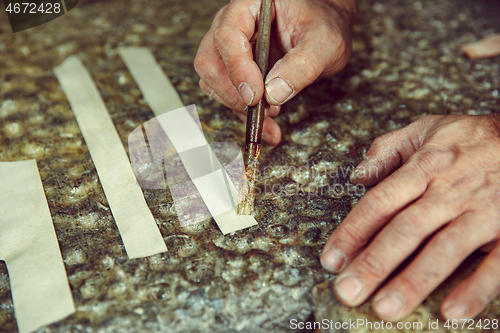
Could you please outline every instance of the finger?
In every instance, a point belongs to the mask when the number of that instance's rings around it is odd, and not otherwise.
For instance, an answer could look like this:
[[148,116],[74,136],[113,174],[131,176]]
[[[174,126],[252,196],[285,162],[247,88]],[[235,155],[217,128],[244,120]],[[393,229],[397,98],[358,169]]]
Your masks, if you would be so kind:
[[493,226],[490,220],[485,220],[485,216],[471,211],[459,217],[435,235],[407,268],[377,293],[373,303],[374,312],[382,319],[393,321],[400,320],[408,315],[437,287],[477,248],[491,241],[495,235],[491,231]]
[[266,108],[269,107],[268,113],[267,114],[268,116],[272,116],[274,117],[278,115],[281,109],[281,106],[269,105],[267,105]]
[[498,243],[487,256],[474,273],[456,287],[453,290],[445,299],[442,304],[441,311],[444,317],[451,320],[456,319],[464,319],[473,318],[479,314],[494,298],[500,294],[500,261],[500,243]]
[[208,97],[213,99],[226,106],[229,107],[229,106],[226,101],[221,98],[216,92],[207,85],[204,81],[200,80],[199,83],[200,88]]
[[246,124],[247,120],[247,114],[235,111],[232,112],[240,119],[240,120]]
[[299,92],[307,86],[314,82],[322,74],[329,75],[333,74],[345,66],[350,55],[350,45],[347,44],[339,32],[334,32],[329,27],[315,26],[303,34],[297,45],[288,51],[283,58],[277,61],[266,77],[265,92],[266,101],[273,105],[281,105],[291,99]]
[[269,117],[266,117],[263,124],[263,129],[262,138],[270,144],[272,145],[276,145],[280,142],[281,138],[281,131],[280,127],[276,122],[275,120]]
[[214,93],[213,89],[212,89],[202,80],[199,81],[199,86],[203,93],[209,97],[212,97],[213,93]]
[[364,302],[402,262],[418,248],[423,240],[442,226],[457,217],[460,212],[460,206],[455,202],[440,202],[432,195],[424,195],[423,197],[397,215],[375,238],[346,268],[336,279],[335,291],[341,301],[350,306],[356,306]]
[[[242,112],[247,106],[240,95],[236,88],[230,80],[227,73],[226,68],[218,52],[213,44],[213,40],[211,32],[209,31],[202,40],[199,47],[194,63],[195,69],[201,78],[200,87],[205,93],[209,91],[208,95],[213,92],[219,97],[218,101],[230,108]],[[202,87],[202,81],[205,87]]]
[[489,243],[484,245],[479,248],[480,251],[488,253],[500,243],[499,241],[493,241]]
[[350,178],[353,183],[360,183],[366,186],[374,185],[386,177],[406,162],[409,158],[422,145],[428,131],[442,116],[426,116],[401,129],[385,134],[375,139],[366,154],[365,158],[352,173]]
[[[205,83],[201,80],[200,79],[199,85],[201,89],[209,98],[213,99],[229,108],[231,108],[230,107],[224,99],[223,99],[213,90]],[[244,122],[246,121],[246,114],[233,109],[233,112],[241,119],[245,119]],[[243,118],[240,117],[242,114]]]
[[226,68],[227,74],[233,85],[238,88],[240,94],[246,105],[255,105],[262,98],[264,87],[262,75],[258,66],[253,59],[253,54],[250,42],[255,33],[257,20],[259,15],[260,1],[254,0],[242,0],[232,2],[228,5],[222,14],[218,25],[214,30],[213,42]]
[[[427,157],[429,154],[418,154],[413,162],[396,171],[375,187],[366,193],[353,208],[342,223],[332,234],[326,243],[321,258],[322,265],[327,270],[334,273],[341,271],[347,262],[358,253],[381,228],[388,221],[399,211],[409,203],[421,196],[425,191],[434,167],[433,164],[438,164],[442,162],[439,155]],[[424,155],[423,161],[419,161],[419,155]]]
[[[276,145],[280,142],[282,134],[280,127],[273,118],[268,117],[264,119],[262,135],[262,139],[272,145]],[[246,123],[247,119],[247,115],[243,113],[239,112],[235,112],[239,119]]]
[[[281,130],[279,126],[274,119],[270,118],[267,115],[264,120],[262,134],[262,139],[272,145],[277,145],[281,140],[282,135]],[[225,101],[212,90],[204,81],[200,80],[199,84],[202,91],[209,97],[214,99],[220,103],[227,106]],[[246,112],[239,112],[235,110],[233,111],[238,117],[241,120],[246,124],[247,116]],[[269,113],[278,114],[271,106]],[[279,106],[278,111],[279,113]]]
[[[215,99],[225,106],[230,107],[228,103],[221,98],[202,80],[200,80],[199,83],[200,88],[204,94],[208,96]],[[274,117],[278,115],[281,109],[281,106],[266,105],[266,112],[265,117],[272,116]],[[240,117],[242,121],[246,122],[246,118],[247,108],[249,107],[246,107],[241,111],[233,109],[234,113],[241,114],[244,118],[244,119]],[[281,134],[280,133],[279,138],[280,139],[281,138]]]

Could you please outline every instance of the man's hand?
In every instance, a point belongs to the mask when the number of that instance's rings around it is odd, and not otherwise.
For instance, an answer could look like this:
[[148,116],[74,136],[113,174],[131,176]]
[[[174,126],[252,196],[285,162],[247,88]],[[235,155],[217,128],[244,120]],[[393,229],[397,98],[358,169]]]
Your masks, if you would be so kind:
[[[475,317],[493,299],[500,293],[500,175],[500,115],[473,116],[451,115],[424,117],[404,128],[384,135],[376,139],[370,148],[365,159],[352,174],[352,181],[366,185],[378,184],[363,197],[328,240],[321,259],[324,267],[331,272],[341,272],[335,281],[335,293],[342,303],[351,306],[359,305],[378,289],[373,302],[373,309],[381,319],[395,321],[407,316],[476,249],[483,247],[491,251],[473,274],[455,288],[442,303],[441,312],[447,319],[463,319]],[[418,254],[404,270],[381,287],[389,275],[408,257],[418,249]]]
[[[274,0],[273,9],[273,24],[270,55],[270,70],[265,80],[265,89],[261,73],[253,58],[253,46],[255,45],[256,29],[261,4],[261,0],[233,0],[218,12],[210,29],[201,41],[194,65],[201,79],[199,84],[203,92],[235,111],[239,118],[246,122],[246,107],[256,105],[265,93],[265,98],[271,106],[267,115],[274,116],[279,114],[280,106],[318,78],[336,73],[346,65],[351,53],[351,28],[357,15],[356,0]],[[263,139],[272,144],[277,144],[281,139],[281,131],[277,123],[269,117],[264,120]]]

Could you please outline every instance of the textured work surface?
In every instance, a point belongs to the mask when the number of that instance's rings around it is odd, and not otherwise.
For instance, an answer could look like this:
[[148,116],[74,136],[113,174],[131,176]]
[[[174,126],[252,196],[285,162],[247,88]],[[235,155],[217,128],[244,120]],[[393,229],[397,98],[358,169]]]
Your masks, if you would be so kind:
[[[343,323],[356,323],[360,325],[353,329],[350,324],[346,332],[427,332],[444,333],[450,331],[446,326],[446,322],[439,314],[440,305],[445,296],[462,280],[471,274],[483,258],[483,254],[477,252],[469,257],[463,265],[457,269],[453,276],[449,278],[438,288],[411,314],[402,321],[388,324],[375,317],[371,309],[371,303],[367,302],[357,308],[351,309],[341,305],[333,294],[332,281],[326,281],[314,287],[313,292],[313,300],[315,308],[315,322],[323,323],[320,332],[325,333],[339,332],[339,325]],[[476,331],[481,331],[481,324],[485,332],[500,332],[499,326],[492,326],[492,320],[499,320],[500,299],[496,298],[473,322],[469,321],[464,326],[464,321],[455,322],[455,328],[453,332],[462,333]],[[453,327],[453,322],[448,322],[449,327]],[[489,322],[488,326],[484,325]]]
[[[498,111],[500,107],[500,63],[498,59],[470,60],[462,56],[459,46],[500,30],[497,13],[483,5],[496,6],[493,1],[470,1],[434,0],[416,2],[411,0],[361,1],[359,22],[355,29],[354,54],[348,67],[333,78],[317,82],[286,105],[277,120],[283,126],[284,138],[278,147],[263,146],[256,219],[261,225],[224,237],[212,220],[182,228],[179,224],[169,191],[144,190],[145,197],[169,249],[167,253],[143,259],[128,260],[89,153],[65,96],[52,72],[68,55],[76,54],[81,58],[95,80],[125,147],[129,132],[154,116],[117,53],[118,46],[133,45],[150,47],[186,105],[196,103],[207,139],[212,142],[244,143],[244,125],[227,109],[203,96],[197,85],[198,79],[192,65],[199,41],[210,25],[213,15],[226,1],[121,1],[82,2],[69,14],[42,26],[12,35],[4,11],[0,16],[0,160],[9,161],[36,158],[77,308],[75,315],[49,327],[51,332],[96,332],[101,331],[140,332],[225,332],[289,331],[289,319],[305,320],[314,309],[312,289],[314,285],[333,278],[322,270],[318,260],[320,251],[328,236],[359,198],[359,191],[347,184],[347,176],[376,136],[405,125],[423,115],[457,113],[480,114]],[[16,332],[16,327],[6,267],[0,265],[0,332]],[[497,304],[482,313],[483,318],[499,312]],[[428,312],[437,313],[435,302],[426,304]]]

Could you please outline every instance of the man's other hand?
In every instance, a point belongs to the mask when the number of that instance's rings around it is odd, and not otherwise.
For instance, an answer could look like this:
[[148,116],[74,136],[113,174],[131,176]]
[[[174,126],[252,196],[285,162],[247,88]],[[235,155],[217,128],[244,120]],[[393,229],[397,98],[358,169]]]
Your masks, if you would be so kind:
[[[340,272],[334,283],[334,291],[341,302],[350,306],[356,306],[364,302],[374,293],[373,309],[381,319],[395,321],[405,318],[476,249],[491,251],[475,272],[452,290],[442,303],[441,312],[447,319],[463,319],[476,317],[500,292],[500,171],[500,115],[493,114],[482,116],[452,115],[446,116],[426,116],[404,128],[381,136],[374,141],[364,160],[351,176],[353,182],[375,186],[361,199],[327,241],[321,258],[323,266],[331,272]],[[387,281],[388,277],[402,262],[416,251],[416,257],[399,274]]]

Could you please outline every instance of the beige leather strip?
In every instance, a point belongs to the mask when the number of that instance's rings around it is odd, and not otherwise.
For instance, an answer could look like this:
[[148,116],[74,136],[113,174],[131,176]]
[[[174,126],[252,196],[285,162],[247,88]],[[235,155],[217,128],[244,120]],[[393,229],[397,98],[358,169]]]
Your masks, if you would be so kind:
[[5,260],[8,269],[16,319],[20,333],[33,332],[39,328],[60,320],[75,312],[75,308],[62,258],[47,202],[35,160],[27,160],[16,162],[0,162],[0,169],[0,239],[0,259]]
[[170,81],[167,77],[149,49],[140,47],[122,47],[118,49],[119,54],[129,70],[155,115],[157,116],[170,111],[180,108],[184,106],[175,89]]
[[[197,117],[195,106],[184,107],[172,85],[150,51],[146,48],[134,47],[119,48],[119,53],[142,92],[161,126],[177,151],[186,169],[207,207],[221,230],[225,234],[249,227],[258,224],[252,216],[241,216],[236,214],[234,204],[237,200],[237,192],[233,184],[224,176],[225,170],[220,167],[220,163],[210,150],[209,146],[199,126],[199,119],[194,119],[193,114]],[[203,149],[207,149],[207,154],[200,154],[197,160],[190,154],[182,154],[193,149]],[[207,166],[211,167],[213,172],[206,174]],[[155,141],[148,137],[150,143]]]
[[126,249],[129,258],[135,258],[148,256],[167,251],[165,243],[150,210],[145,201],[142,191],[137,183],[129,161],[123,146],[105,105],[90,74],[77,57],[71,56],[54,70],[68,99],[76,118],[95,165],[106,196]]

